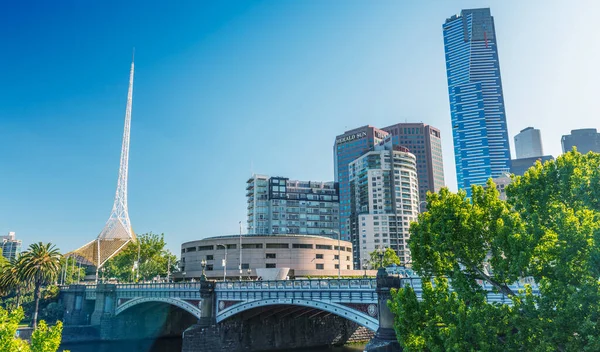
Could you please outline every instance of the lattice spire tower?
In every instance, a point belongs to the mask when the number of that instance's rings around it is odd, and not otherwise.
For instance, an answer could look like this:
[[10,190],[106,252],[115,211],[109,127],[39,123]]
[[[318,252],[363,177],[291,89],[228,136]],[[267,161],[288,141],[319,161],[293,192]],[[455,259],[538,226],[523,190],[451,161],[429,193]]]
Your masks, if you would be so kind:
[[67,254],[67,256],[76,257],[79,262],[92,265],[96,267],[96,277],[97,279],[98,270],[111,258],[121,251],[130,242],[136,242],[136,236],[132,229],[128,211],[127,194],[130,129],[132,106],[132,102],[134,71],[134,61],[132,57],[130,73],[122,146],[118,181],[114,203],[110,216],[104,227],[96,239],[76,250]]

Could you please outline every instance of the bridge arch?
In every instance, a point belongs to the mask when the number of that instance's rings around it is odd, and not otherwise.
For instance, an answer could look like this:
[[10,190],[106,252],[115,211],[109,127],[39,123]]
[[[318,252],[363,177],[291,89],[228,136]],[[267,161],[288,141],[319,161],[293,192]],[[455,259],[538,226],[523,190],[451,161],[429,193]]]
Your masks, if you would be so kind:
[[153,303],[151,302],[164,303],[169,304],[175,306],[184,310],[191,314],[199,320],[201,316],[201,310],[197,307],[183,300],[177,298],[165,297],[137,297],[129,300],[116,308],[115,312],[115,316],[119,315],[128,309],[137,305],[145,303]]
[[218,313],[215,319],[218,323],[239,313],[252,309],[260,307],[280,305],[302,306],[317,309],[334,314],[354,322],[370,330],[375,331],[379,328],[379,323],[378,319],[344,305],[330,302],[312,300],[296,299],[279,299],[268,299],[249,301],[234,305]]

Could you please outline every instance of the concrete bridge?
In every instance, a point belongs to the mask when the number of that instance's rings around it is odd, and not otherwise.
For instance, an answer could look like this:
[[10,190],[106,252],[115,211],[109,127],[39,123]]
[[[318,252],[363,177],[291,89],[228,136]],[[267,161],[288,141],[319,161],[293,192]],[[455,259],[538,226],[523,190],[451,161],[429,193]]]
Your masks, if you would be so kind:
[[[393,316],[386,303],[390,296],[390,289],[411,285],[419,297],[422,291],[420,277],[403,278],[389,275],[384,269],[380,269],[376,278],[305,280],[215,282],[204,280],[197,282],[142,284],[107,284],[62,286],[60,298],[65,308],[64,325],[90,325],[98,327],[100,338],[108,340],[183,335],[183,350],[187,352],[204,351],[236,351],[248,346],[253,350],[265,350],[273,348],[291,348],[343,343],[373,338],[369,351],[399,349],[393,329]],[[501,294],[489,292],[488,301],[508,303],[509,299]]]

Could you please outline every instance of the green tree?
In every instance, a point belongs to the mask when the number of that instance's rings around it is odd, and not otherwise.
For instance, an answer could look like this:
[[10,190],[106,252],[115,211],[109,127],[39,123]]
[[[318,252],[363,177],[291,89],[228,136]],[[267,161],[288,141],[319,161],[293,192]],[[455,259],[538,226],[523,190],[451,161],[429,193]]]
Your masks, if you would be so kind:
[[60,265],[61,266],[59,274],[59,283],[67,285],[73,284],[79,282],[85,278],[85,268],[78,265],[76,258],[72,257],[62,257]]
[[25,281],[31,282],[34,287],[34,292],[35,308],[33,318],[33,327],[37,328],[37,319],[39,308],[39,303],[41,296],[41,287],[45,285],[56,282],[60,268],[61,255],[56,247],[49,243],[45,244],[40,242],[31,245],[26,252],[22,253],[19,260],[18,272],[21,279]]
[[7,352],[56,352],[60,345],[63,326],[61,322],[57,322],[56,326],[50,327],[42,320],[38,328],[34,330],[31,339],[31,345],[19,338],[15,338],[19,324],[24,316],[23,310],[19,308],[10,312],[0,307],[0,351]]
[[[113,258],[109,260],[105,267],[104,275],[109,278],[114,278],[120,281],[134,281],[139,280],[143,281],[150,280],[157,276],[166,277],[168,269],[172,273],[176,268],[176,256],[166,249],[166,243],[164,239],[164,234],[146,233],[137,236],[137,241],[129,244],[123,251]],[[139,277],[137,277],[137,271],[134,266],[138,259],[139,252]]]
[[22,264],[21,259],[12,259],[0,268],[0,294],[4,297],[14,294],[14,308],[18,308],[21,303],[21,298],[23,293],[28,291],[31,287],[30,282],[21,277],[21,273],[19,269]]
[[[489,181],[486,187],[474,186],[471,200],[462,191],[455,195],[444,188],[437,194],[428,194],[427,212],[419,215],[419,221],[412,224],[410,246],[414,270],[423,277],[423,300],[418,302],[412,288],[403,288],[394,293],[390,305],[396,316],[395,326],[400,344],[408,351],[456,351],[477,350],[500,351],[600,351],[599,325],[600,310],[600,192],[600,154],[569,152],[543,165],[539,162],[522,177],[516,177],[507,190],[508,202],[499,200],[495,185]],[[486,303],[486,292],[479,283],[485,283],[512,299],[513,306]],[[533,295],[530,288],[520,292],[513,292],[508,285],[524,277],[533,278],[539,287],[540,295]]]
[[382,266],[387,267],[393,265],[393,264],[400,265],[400,260],[395,251],[388,246],[383,253],[383,263],[380,257],[380,252],[377,250],[372,251],[374,252],[369,253],[370,257],[369,264],[371,268],[378,268]]

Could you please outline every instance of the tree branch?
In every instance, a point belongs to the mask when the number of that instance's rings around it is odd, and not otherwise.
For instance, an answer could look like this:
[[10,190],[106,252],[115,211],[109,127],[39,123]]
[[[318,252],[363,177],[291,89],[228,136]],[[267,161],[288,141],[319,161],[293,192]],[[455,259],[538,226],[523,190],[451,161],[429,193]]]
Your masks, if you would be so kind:
[[490,276],[486,274],[480,269],[475,265],[471,265],[471,269],[477,273],[486,281],[496,288],[502,293],[508,296],[514,296],[515,294],[509,286],[505,284],[501,284],[493,280]]

